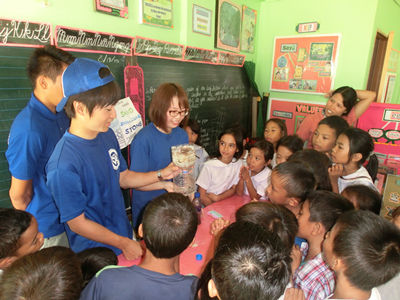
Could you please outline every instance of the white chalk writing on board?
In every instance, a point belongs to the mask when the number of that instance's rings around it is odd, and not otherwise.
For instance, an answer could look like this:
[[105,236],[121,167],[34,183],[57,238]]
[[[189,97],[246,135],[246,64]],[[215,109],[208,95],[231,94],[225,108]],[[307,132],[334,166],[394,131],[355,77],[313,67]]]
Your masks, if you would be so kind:
[[36,44],[43,45],[50,44],[51,32],[51,23],[38,23],[23,21],[10,20],[4,19],[0,19],[0,39],[1,43],[6,44]]
[[90,49],[111,52],[127,54],[131,54],[132,44],[132,38],[110,34],[87,31],[80,29],[76,29],[65,27],[57,26],[56,32],[56,36],[57,46],[62,48],[75,49]]

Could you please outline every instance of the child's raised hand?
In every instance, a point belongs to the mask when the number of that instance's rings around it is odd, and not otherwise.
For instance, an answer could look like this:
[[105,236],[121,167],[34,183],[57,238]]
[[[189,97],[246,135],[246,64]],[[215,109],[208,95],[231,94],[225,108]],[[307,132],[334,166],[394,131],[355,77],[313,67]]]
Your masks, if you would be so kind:
[[171,179],[175,177],[176,176],[181,173],[181,169],[179,167],[175,166],[173,162],[171,162],[167,167],[161,170],[161,175],[163,179],[164,180]]
[[330,178],[337,179],[339,177],[344,175],[344,169],[342,164],[338,164],[334,165],[328,169],[328,173]]
[[291,256],[293,261],[292,262],[292,273],[300,266],[302,258],[302,251],[301,253],[300,248],[298,245],[294,245],[292,249]]
[[286,289],[284,296],[284,300],[305,300],[304,292],[300,289],[290,288],[288,289]]
[[328,99],[331,98],[334,91],[335,90],[332,90],[328,92],[324,95],[326,99],[327,97]]
[[250,201],[253,202],[259,202],[259,200],[255,198],[254,198]]
[[211,227],[210,233],[215,236],[219,234],[221,230],[222,230],[228,226],[229,226],[230,222],[229,220],[225,220],[225,219],[221,217],[216,220],[212,222]]
[[240,170],[240,175],[239,173],[240,179],[241,179],[245,181],[250,180],[249,167],[246,166],[242,166]]

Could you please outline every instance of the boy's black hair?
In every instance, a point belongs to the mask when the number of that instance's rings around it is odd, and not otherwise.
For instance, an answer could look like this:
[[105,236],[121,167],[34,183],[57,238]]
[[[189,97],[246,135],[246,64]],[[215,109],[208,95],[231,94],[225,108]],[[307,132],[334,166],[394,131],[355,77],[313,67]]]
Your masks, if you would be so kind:
[[104,247],[95,247],[93,248],[87,249],[77,253],[77,255],[81,262],[81,267],[83,278],[83,284],[82,288],[85,288],[86,286],[95,275],[99,271],[105,267],[111,265],[118,265],[118,259],[115,253],[111,249]]
[[43,48],[36,48],[29,58],[27,63],[26,70],[28,78],[32,84],[33,88],[36,88],[36,80],[40,75],[44,75],[50,78],[54,83],[57,76],[61,75],[64,68],[63,63],[70,65],[75,59],[75,57],[69,53],[52,45],[48,45]]
[[337,219],[337,218],[345,212],[350,210],[354,210],[354,206],[349,200],[338,194],[332,192],[326,191],[313,191],[307,200],[309,204],[310,215],[309,220],[311,222],[318,222],[322,224],[327,232],[331,230]]
[[263,152],[265,161],[267,162],[273,158],[274,153],[274,149],[273,144],[265,140],[260,140],[262,141],[257,141],[256,143],[252,145],[250,149],[252,148],[256,148]]
[[264,229],[277,235],[288,249],[292,249],[299,226],[296,216],[288,209],[284,206],[266,202],[252,202],[243,206],[236,211],[236,221],[250,222],[262,226]]
[[332,164],[330,160],[326,154],[317,151],[313,149],[304,149],[293,154],[289,157],[288,161],[296,160],[301,161],[307,164],[312,170],[314,175],[317,182],[317,190],[323,190],[332,191],[332,187],[328,171]]
[[291,251],[284,246],[278,237],[270,232],[265,231],[262,227],[254,223],[242,222],[235,222],[226,228],[222,234],[212,260],[212,279],[214,280],[220,299],[225,300],[231,299],[240,300],[244,299],[248,300],[257,299],[278,299],[284,292],[286,287],[290,280],[292,259],[290,255]]
[[[89,113],[89,116],[91,116],[94,109],[97,107],[103,108],[110,105],[115,105],[121,98],[121,90],[118,84],[114,80],[102,86],[74,95],[70,96],[65,106],[65,112],[69,118],[75,118],[75,109],[73,105],[74,101],[83,103],[86,107]],[[99,71],[100,78],[104,78],[110,75],[111,71],[107,68],[101,68]]]
[[336,137],[336,138],[341,134],[347,129],[349,128],[349,125],[347,121],[341,117],[339,116],[333,115],[335,116],[329,116],[321,120],[318,125],[327,125],[332,129],[335,131]]
[[197,121],[193,119],[189,119],[187,124],[186,126],[190,127],[190,128],[194,133],[198,135],[197,140],[196,138],[195,144],[202,146],[201,141],[201,130],[200,126]]
[[375,190],[367,186],[363,185],[352,185],[345,188],[341,193],[346,193],[350,201],[352,201],[351,197],[356,201],[357,205],[355,205],[357,209],[371,211],[379,216],[382,202],[382,196]]
[[349,282],[354,286],[364,291],[368,291],[375,287],[382,285],[394,277],[400,270],[400,230],[393,224],[379,216],[369,211],[356,210],[347,212],[339,217],[336,224],[338,228],[337,233],[333,241],[333,254],[344,263],[344,274]]
[[[218,142],[221,140],[222,136],[227,135],[232,135],[234,138],[238,152],[235,152],[234,158],[237,160],[242,156],[244,147],[243,146],[243,134],[241,129],[237,126],[229,128],[228,128],[223,131],[218,137]],[[221,154],[219,150],[219,146],[217,146],[217,158],[221,156]]]
[[212,259],[210,259],[206,265],[198,280],[197,281],[195,297],[194,299],[197,300],[218,300],[218,297],[210,297],[209,293],[208,292],[208,284],[210,279],[212,279],[211,275],[212,263]]
[[293,154],[303,149],[304,142],[303,141],[299,136],[295,134],[296,135],[291,135],[285,136],[278,140],[276,149],[278,150],[279,146],[283,146],[290,150]]
[[346,110],[347,111],[341,115],[343,116],[347,116],[350,112],[352,108],[353,108],[357,101],[357,95],[356,91],[352,88],[348,86],[342,86],[334,91],[332,94],[332,96],[338,93],[340,93],[342,95],[343,99],[343,105],[345,106]]
[[195,208],[188,198],[178,193],[165,193],[152,200],[146,207],[144,212],[142,224],[143,228],[143,237],[147,248],[156,258],[163,259],[170,259],[182,253],[190,244],[194,238],[197,230],[198,220],[198,216]]
[[20,245],[20,239],[23,234],[29,227],[31,223],[33,216],[28,212],[11,208],[0,208],[0,259],[13,256],[15,252],[19,249]]
[[306,200],[311,192],[315,190],[316,184],[316,180],[310,167],[306,164],[300,161],[289,161],[280,164],[276,166],[273,170],[277,177],[282,179],[282,185],[287,193],[287,197],[291,197],[298,198],[302,202]]
[[79,299],[82,288],[82,276],[80,262],[77,256],[71,249],[65,247],[57,246],[44,249],[34,253],[29,254],[15,261],[11,266],[4,270],[0,287],[0,299],[28,299],[32,300],[47,299],[70,300]]
[[343,132],[343,135],[346,135],[349,140],[349,161],[353,154],[359,153],[363,156],[358,162],[359,166],[363,165],[368,158],[368,163],[365,168],[366,168],[372,179],[374,181],[376,177],[378,168],[378,161],[377,157],[374,153],[374,142],[372,138],[369,133],[361,129],[357,128],[349,128]]

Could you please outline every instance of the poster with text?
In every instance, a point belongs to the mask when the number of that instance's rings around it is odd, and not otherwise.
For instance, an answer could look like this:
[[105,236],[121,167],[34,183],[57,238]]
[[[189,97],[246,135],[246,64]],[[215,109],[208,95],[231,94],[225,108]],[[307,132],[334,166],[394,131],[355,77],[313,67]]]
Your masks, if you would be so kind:
[[303,120],[308,115],[316,113],[320,111],[325,107],[326,103],[324,102],[310,102],[299,100],[294,100],[275,98],[270,98],[268,105],[268,116],[267,120],[273,118],[278,118],[284,120],[287,127],[287,132],[289,136],[295,133]]
[[340,34],[334,34],[332,35],[318,35],[283,37],[276,37],[274,41],[274,50],[271,74],[270,89],[274,91],[290,92],[295,93],[324,94],[333,89],[334,81],[338,59],[340,42]]
[[169,28],[173,28],[173,4],[172,0],[160,0],[156,1],[150,0],[140,0],[140,23],[157,26]]
[[357,127],[366,131],[370,134],[374,141],[374,151],[378,158],[378,160],[381,166],[385,165],[386,173],[394,174],[398,174],[398,170],[400,169],[400,105],[396,104],[378,103],[372,103],[370,106],[358,120]]

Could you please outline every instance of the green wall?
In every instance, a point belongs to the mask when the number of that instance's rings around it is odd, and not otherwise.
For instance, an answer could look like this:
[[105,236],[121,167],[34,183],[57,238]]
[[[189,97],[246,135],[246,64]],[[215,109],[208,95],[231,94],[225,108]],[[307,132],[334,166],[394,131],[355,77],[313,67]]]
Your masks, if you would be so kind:
[[[378,0],[338,0],[334,1],[328,0],[321,0],[317,1],[311,0],[284,0],[282,1],[266,1],[261,4],[261,12],[263,17],[259,25],[262,34],[257,51],[256,81],[259,87],[260,92],[269,92],[274,36],[300,36],[318,34],[330,34],[341,33],[341,40],[334,88],[349,84],[356,89],[365,89],[367,83],[365,74],[369,72],[370,58],[372,49],[371,36],[374,29],[374,19]],[[323,96],[291,93],[271,92],[271,97],[315,101],[325,101]],[[317,33],[309,34],[298,34],[295,30],[297,23],[320,21],[320,28]]]
[[[376,32],[378,28],[386,34],[400,28],[400,7],[392,0],[318,0],[236,0],[239,5],[244,4],[258,11],[255,41],[255,54],[246,53],[246,60],[256,62],[256,79],[260,92],[269,92],[273,43],[275,36],[285,36],[302,35],[295,32],[296,24],[304,22],[319,21],[321,26],[317,34],[342,33],[337,70],[334,87],[349,85],[357,89],[365,89],[366,87]],[[192,32],[192,11],[193,3],[213,10],[213,26],[215,26],[215,0],[174,0],[174,29],[168,29],[139,24],[139,0],[129,0],[129,19],[125,19],[95,12],[93,8],[93,1],[71,0],[48,0],[51,5],[46,8],[39,5],[40,0],[0,0],[1,17],[12,18],[26,20],[51,22],[53,26],[60,25],[119,34],[133,36],[137,35],[197,47],[209,49],[214,49],[214,29],[210,37]],[[275,97],[304,100],[319,101],[325,100],[320,96],[277,92],[272,92],[271,96]],[[396,83],[392,103],[400,103],[400,77]],[[400,32],[396,32],[393,44],[394,48],[400,50]]]
[[[174,28],[169,29],[146,25],[139,23],[139,0],[129,0],[128,4],[129,8],[129,18],[125,19],[100,13],[94,11],[93,4],[93,0],[48,0],[50,7],[45,8],[40,6],[40,0],[0,0],[1,17],[25,20],[51,22],[53,26],[60,25],[131,36],[137,35],[165,41],[209,49],[214,49],[214,33],[212,29],[212,36],[207,36],[192,32],[192,8],[194,4],[213,10],[213,27],[215,23],[215,0],[173,0]],[[241,5],[245,4],[251,8],[257,10],[260,16],[261,0],[243,0],[234,2]],[[250,60],[254,61],[255,55],[243,52],[246,56],[246,60]],[[258,24],[256,24],[256,43],[254,49],[257,49],[257,44],[259,32]]]

